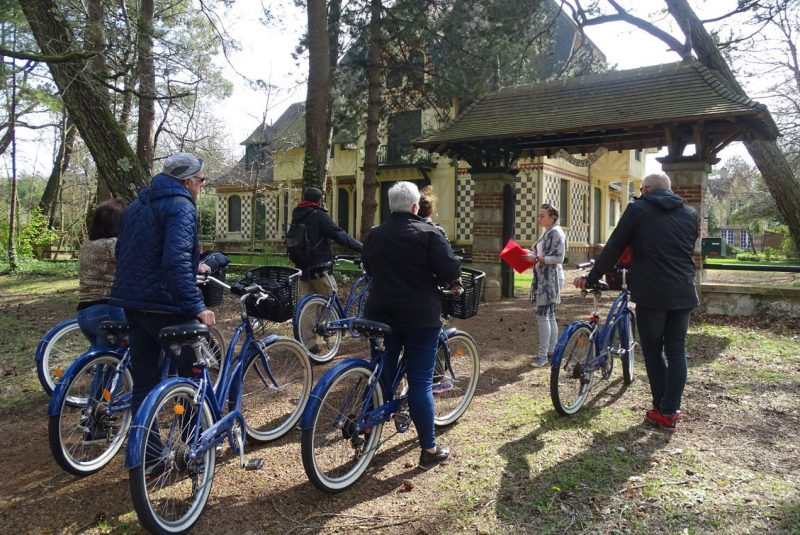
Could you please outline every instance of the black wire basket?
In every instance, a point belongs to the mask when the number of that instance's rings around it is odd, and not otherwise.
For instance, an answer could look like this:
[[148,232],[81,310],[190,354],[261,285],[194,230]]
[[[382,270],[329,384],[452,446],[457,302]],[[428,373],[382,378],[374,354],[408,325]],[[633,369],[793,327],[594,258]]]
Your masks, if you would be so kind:
[[[226,290],[224,287],[211,281],[207,281],[200,286],[204,304],[209,308],[219,306],[223,301],[224,294]],[[226,269],[221,269],[211,275],[217,279],[224,282],[226,279]]]
[[296,309],[301,270],[289,267],[277,266],[261,266],[247,271],[239,283],[245,287],[254,284],[258,284],[269,294],[268,298],[257,301],[249,298],[245,303],[248,316],[275,322],[283,322],[292,318]]
[[462,272],[461,276],[463,292],[460,294],[448,294],[443,297],[443,315],[463,319],[468,319],[477,314],[479,304],[485,277],[485,273],[471,268],[462,267]]

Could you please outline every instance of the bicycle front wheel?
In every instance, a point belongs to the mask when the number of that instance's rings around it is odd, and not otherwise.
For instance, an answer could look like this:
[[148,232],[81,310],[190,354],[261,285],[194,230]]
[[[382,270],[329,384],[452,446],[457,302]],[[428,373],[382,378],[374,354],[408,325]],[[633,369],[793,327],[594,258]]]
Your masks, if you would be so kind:
[[327,328],[331,322],[337,321],[341,318],[335,307],[328,305],[328,300],[320,296],[311,298],[304,303],[297,316],[297,321],[293,326],[295,339],[299,341],[305,349],[310,360],[317,365],[329,362],[336,356],[342,341],[342,329],[331,330]]
[[264,442],[275,440],[285,435],[296,425],[307,403],[312,386],[312,368],[304,350],[298,342],[289,338],[281,338],[265,348],[266,358],[256,352],[252,353],[245,366],[243,377],[241,411],[245,418],[247,435],[255,441]]
[[97,472],[110,462],[122,446],[131,422],[130,399],[132,380],[130,372],[126,368],[119,376],[116,371],[121,359],[116,353],[100,353],[87,362],[76,373],[63,377],[67,383],[58,413],[48,418],[48,438],[53,457],[62,469],[77,476],[84,476]]
[[199,424],[201,433],[213,425],[213,415],[207,399],[203,399],[199,414],[198,409],[193,403],[196,388],[186,383],[176,383],[162,392],[145,420],[145,431],[142,435],[141,450],[145,456],[138,465],[130,470],[129,477],[133,504],[140,522],[144,528],[152,533],[165,534],[180,534],[188,532],[200,517],[211,490],[215,464],[215,447],[208,448],[198,459],[189,460],[189,451],[199,445],[194,442],[195,430]]
[[321,490],[332,493],[341,492],[355,483],[367,469],[380,442],[383,423],[365,431],[359,431],[357,421],[365,407],[370,409],[383,405],[384,397],[380,383],[376,384],[369,401],[371,369],[365,365],[355,365],[345,369],[335,377],[321,394],[319,404],[314,414],[311,428],[303,430],[301,444],[303,466],[310,481]]
[[594,344],[591,338],[591,330],[586,326],[581,326],[574,330],[565,344],[559,367],[551,367],[550,390],[552,403],[559,414],[566,416],[574,414],[579,410],[585,401],[590,391],[594,376],[594,370],[587,371],[587,363],[591,362],[595,354]]
[[58,329],[47,334],[48,340],[42,351],[41,358],[36,361],[38,379],[42,387],[48,395],[52,395],[55,385],[71,363],[80,355],[87,351],[91,346],[80,330],[77,319],[63,323]]
[[480,372],[479,356],[475,342],[470,335],[462,331],[458,331],[446,340],[450,355],[441,344],[437,351],[437,359],[434,371],[434,383],[433,387],[434,401],[434,422],[437,427],[446,427],[456,422],[467,409],[473,397],[477,384]]

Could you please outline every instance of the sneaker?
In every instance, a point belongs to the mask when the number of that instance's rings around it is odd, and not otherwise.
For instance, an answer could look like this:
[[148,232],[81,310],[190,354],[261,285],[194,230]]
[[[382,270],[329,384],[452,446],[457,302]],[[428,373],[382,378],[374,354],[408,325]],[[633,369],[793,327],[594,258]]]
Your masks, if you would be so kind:
[[531,366],[537,368],[545,366],[549,363],[549,358],[545,355],[541,356],[537,356],[533,357],[531,364]]
[[435,452],[431,453],[423,449],[420,454],[419,467],[425,470],[432,469],[440,463],[448,459],[450,453],[448,448],[436,446]]
[[434,395],[440,394],[450,390],[454,386],[452,380],[446,379],[440,382],[433,384],[432,389]]
[[657,409],[651,409],[647,411],[645,419],[650,424],[666,431],[672,432],[675,431],[677,422],[680,416],[680,412],[673,414],[665,414]]

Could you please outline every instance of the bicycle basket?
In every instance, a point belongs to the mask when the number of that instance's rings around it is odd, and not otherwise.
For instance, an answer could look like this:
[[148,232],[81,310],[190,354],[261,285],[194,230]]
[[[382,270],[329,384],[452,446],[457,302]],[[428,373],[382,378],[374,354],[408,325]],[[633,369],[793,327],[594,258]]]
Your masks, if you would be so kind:
[[[604,274],[605,280],[608,285],[610,290],[618,291],[622,291],[622,275],[618,269],[615,269]],[[629,288],[630,287],[631,277],[631,272],[630,268],[625,268],[628,270],[626,276],[626,282]]]
[[[211,281],[208,281],[200,286],[204,304],[209,308],[216,307],[222,303],[225,291],[224,287]],[[223,268],[212,274],[217,279],[224,282],[226,279],[226,269]]]
[[480,301],[485,273],[470,268],[462,267],[462,271],[461,278],[464,291],[460,294],[448,294],[443,297],[443,308],[442,313],[447,316],[463,319],[467,319],[476,315]]
[[274,299],[263,299],[258,305],[254,299],[248,299],[245,303],[247,312],[249,316],[276,322],[287,321],[293,317],[297,301],[300,276],[302,272],[295,268],[279,266],[262,266],[248,270],[239,282],[245,286],[256,284],[260,285],[264,290],[271,294]]

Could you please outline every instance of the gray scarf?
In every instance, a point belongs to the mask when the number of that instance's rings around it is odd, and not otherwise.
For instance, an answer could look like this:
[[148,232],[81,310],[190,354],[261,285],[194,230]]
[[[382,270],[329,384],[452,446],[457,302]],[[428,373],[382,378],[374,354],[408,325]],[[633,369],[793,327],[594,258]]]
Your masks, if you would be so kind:
[[[535,265],[531,294],[531,300],[537,307],[537,315],[543,316],[555,313],[556,304],[560,301],[560,287],[558,277],[558,264],[545,265],[542,261]],[[533,246],[534,251],[539,242],[543,242],[543,250],[544,256],[563,256],[566,251],[566,244],[560,233],[555,230],[560,226],[554,224]]]

